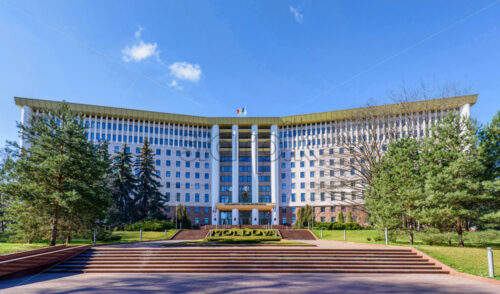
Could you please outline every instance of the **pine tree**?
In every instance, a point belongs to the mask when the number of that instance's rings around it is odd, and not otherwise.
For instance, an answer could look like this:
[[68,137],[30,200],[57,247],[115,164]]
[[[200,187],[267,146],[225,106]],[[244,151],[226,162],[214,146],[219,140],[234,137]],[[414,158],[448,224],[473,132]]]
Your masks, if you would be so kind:
[[481,160],[486,168],[483,178],[484,182],[483,183],[487,192],[494,196],[495,200],[490,202],[489,204],[491,212],[482,217],[482,221],[486,226],[491,227],[498,228],[500,224],[500,110],[493,118],[490,124],[488,124],[481,129],[479,133],[479,147]]
[[136,221],[151,220],[161,219],[162,220],[166,218],[165,214],[162,211],[166,201],[165,196],[160,193],[159,189],[161,186],[158,180],[160,178],[155,168],[154,155],[147,139],[146,139],[139,155],[137,158],[135,166],[138,171],[136,196],[135,197],[135,204],[137,213],[137,217]]
[[423,194],[423,181],[420,158],[420,152],[421,144],[417,140],[410,138],[404,138],[390,144],[385,155],[376,166],[373,178],[373,185],[366,200],[366,206],[379,227],[383,228],[394,229],[404,229],[408,232],[410,244],[413,244],[413,239],[415,226],[424,199]]
[[88,142],[82,122],[83,120],[80,116],[70,111],[68,105],[64,103],[57,109],[49,111],[42,110],[40,114],[33,116],[25,125],[19,125],[24,143],[23,148],[14,143],[10,143],[15,149],[16,158],[13,171],[10,176],[6,191],[16,202],[16,210],[29,212],[30,218],[24,219],[18,218],[18,225],[22,227],[27,225],[31,228],[40,227],[41,224],[50,226],[50,245],[54,246],[62,225],[69,227],[69,231],[80,230],[83,222],[88,225],[99,217],[103,216],[109,205],[109,192],[102,182],[105,178],[106,163],[92,143]]
[[459,245],[464,247],[463,233],[467,228],[467,224],[472,221],[476,221],[489,210],[489,203],[495,200],[493,196],[485,191],[482,181],[485,171],[485,167],[478,156],[477,139],[476,133],[477,128],[474,122],[467,118],[463,118],[454,113],[445,117],[432,128],[429,137],[425,142],[423,150],[423,170],[425,174],[425,205],[423,210],[426,221],[442,230],[458,232],[459,238]]
[[136,179],[133,173],[132,155],[128,150],[127,144],[124,144],[122,151],[118,153],[113,157],[112,172],[111,180],[113,205],[108,214],[108,218],[107,222],[114,226],[122,227],[132,222],[132,220],[138,218],[133,214],[135,213],[134,198],[136,187]]

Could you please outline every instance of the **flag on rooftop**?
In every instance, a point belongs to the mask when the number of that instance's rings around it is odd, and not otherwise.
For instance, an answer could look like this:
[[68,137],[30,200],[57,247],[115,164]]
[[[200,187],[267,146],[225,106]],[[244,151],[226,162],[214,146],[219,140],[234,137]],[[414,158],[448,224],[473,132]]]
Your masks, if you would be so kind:
[[242,107],[244,108],[238,109],[236,110],[237,114],[242,115],[246,115],[246,107]]

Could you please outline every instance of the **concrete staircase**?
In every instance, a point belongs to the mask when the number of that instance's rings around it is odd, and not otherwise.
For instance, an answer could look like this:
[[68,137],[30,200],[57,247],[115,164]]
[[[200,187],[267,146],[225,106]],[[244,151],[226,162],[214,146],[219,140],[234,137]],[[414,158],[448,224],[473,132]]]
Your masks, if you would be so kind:
[[171,239],[172,240],[195,240],[204,239],[207,235],[209,231],[208,230],[198,229],[194,229],[192,230],[181,230],[174,235]]
[[292,240],[316,240],[315,236],[313,235],[311,231],[305,229],[301,229],[289,230],[279,229],[280,233],[282,237],[282,238]]
[[443,274],[449,273],[408,249],[329,249],[307,248],[180,248],[115,248],[95,247],[47,271],[54,273],[412,273]]

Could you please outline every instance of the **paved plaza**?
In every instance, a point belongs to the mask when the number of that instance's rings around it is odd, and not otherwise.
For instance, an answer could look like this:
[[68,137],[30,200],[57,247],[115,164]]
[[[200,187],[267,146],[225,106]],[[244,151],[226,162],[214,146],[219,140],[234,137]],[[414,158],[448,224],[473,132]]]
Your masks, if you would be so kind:
[[368,275],[346,274],[207,274],[117,274],[43,274],[0,282],[0,293],[124,293],[273,293],[418,293],[500,293],[500,286],[463,278],[448,275],[406,274],[378,274]]
[[[500,293],[500,286],[471,279],[441,274],[240,274],[236,273],[226,274],[159,274],[113,273],[61,274],[53,274],[44,273],[40,274],[0,282],[0,293],[154,293],[158,292],[165,293]],[[376,245],[318,240],[307,242],[317,245],[317,248],[348,249],[357,249],[380,248]],[[105,247],[137,248],[158,248],[160,245],[174,241],[156,241],[150,242],[117,245]],[[308,247],[303,247],[306,252]]]

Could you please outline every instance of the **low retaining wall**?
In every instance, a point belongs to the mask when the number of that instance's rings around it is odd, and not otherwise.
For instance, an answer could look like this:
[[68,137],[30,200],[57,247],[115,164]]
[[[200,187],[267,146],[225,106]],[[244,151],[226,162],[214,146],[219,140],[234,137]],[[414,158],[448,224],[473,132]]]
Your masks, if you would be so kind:
[[39,250],[35,250],[24,252],[22,257],[10,255],[12,258],[0,261],[0,280],[3,279],[18,277],[26,275],[38,273],[50,267],[65,261],[91,248],[91,245],[84,245],[82,246],[75,246],[59,248],[48,250],[40,253]]

